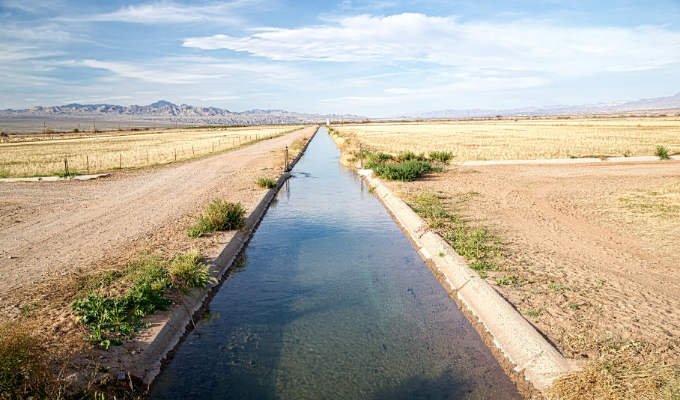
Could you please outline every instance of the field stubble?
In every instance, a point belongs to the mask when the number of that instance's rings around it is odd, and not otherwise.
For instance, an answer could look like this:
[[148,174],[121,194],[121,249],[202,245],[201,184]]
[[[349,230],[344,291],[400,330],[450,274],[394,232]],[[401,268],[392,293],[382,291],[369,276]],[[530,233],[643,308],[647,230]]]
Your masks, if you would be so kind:
[[151,165],[159,165],[196,158],[231,150],[247,143],[280,135],[300,128],[302,126],[262,126],[242,128],[214,128],[169,130],[168,131],[121,134],[110,132],[86,138],[24,142],[0,143],[0,178],[32,176],[44,176],[65,173],[64,158],[68,159],[69,170],[82,174],[89,172],[96,173],[122,168],[138,168]]
[[680,153],[680,119],[620,119],[584,120],[536,120],[485,122],[436,122],[361,124],[338,126],[333,127],[342,135],[361,142],[366,150],[379,151],[395,154],[406,151],[426,154],[430,151],[451,151],[455,156],[455,161],[482,160],[549,159],[577,157],[624,156],[654,156],[657,146],[665,146],[673,154]]

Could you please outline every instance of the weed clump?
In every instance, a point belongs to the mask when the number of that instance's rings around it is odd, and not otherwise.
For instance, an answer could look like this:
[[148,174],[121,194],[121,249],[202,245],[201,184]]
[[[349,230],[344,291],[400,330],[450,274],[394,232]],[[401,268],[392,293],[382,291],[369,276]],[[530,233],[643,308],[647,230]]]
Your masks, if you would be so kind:
[[189,293],[190,288],[202,288],[212,281],[208,268],[199,252],[194,251],[187,254],[179,254],[169,261],[150,256],[129,266],[128,279],[132,280],[132,285],[124,295],[114,298],[91,291],[85,296],[75,301],[71,307],[79,322],[88,326],[92,332],[87,338],[90,343],[100,345],[106,350],[112,345],[121,345],[123,338],[131,339],[141,328],[149,326],[141,321],[147,314],[153,314],[158,310],[165,310],[173,301],[164,297],[168,289],[175,289],[182,293]]
[[178,254],[172,261],[169,270],[169,277],[172,284],[175,289],[185,294],[189,294],[190,288],[204,288],[211,282],[215,282],[214,278],[210,276],[210,272],[208,266],[204,263],[201,255],[196,251],[185,254]]
[[407,161],[396,164],[379,164],[373,167],[373,170],[377,175],[388,179],[409,182],[421,177],[423,173],[434,170],[429,163],[420,161]]
[[199,216],[196,222],[190,229],[188,236],[196,238],[210,232],[228,230],[236,230],[245,228],[245,220],[244,218],[246,211],[240,203],[230,203],[219,199],[215,199],[209,204],[204,213]]
[[271,178],[259,178],[256,182],[259,186],[263,188],[274,189],[277,187],[276,181]]
[[655,154],[658,157],[662,160],[668,160],[670,159],[669,150],[668,148],[660,145],[656,147]]
[[430,151],[429,153],[429,157],[431,160],[438,161],[444,163],[448,163],[448,161],[454,157],[452,153],[453,152],[439,151]]
[[406,151],[399,154],[398,154],[396,158],[398,162],[413,161],[424,161],[425,157],[424,153],[421,153],[417,155],[414,153],[410,151]]

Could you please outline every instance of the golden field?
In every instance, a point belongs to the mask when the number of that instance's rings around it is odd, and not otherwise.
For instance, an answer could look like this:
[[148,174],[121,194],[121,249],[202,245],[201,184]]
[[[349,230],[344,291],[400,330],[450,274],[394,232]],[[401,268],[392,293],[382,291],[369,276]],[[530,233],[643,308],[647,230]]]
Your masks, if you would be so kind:
[[136,168],[185,160],[225,151],[244,144],[298,129],[304,126],[262,126],[239,128],[221,128],[185,129],[124,134],[111,132],[85,138],[44,140],[25,142],[0,143],[0,177],[43,176],[64,173],[64,158],[68,159],[69,170],[82,174],[87,173],[89,160],[89,173],[95,173],[120,168]]
[[546,159],[593,156],[638,156],[653,155],[658,145],[667,147],[672,155],[680,151],[680,119],[583,119],[477,121],[380,123],[337,126],[332,127],[344,136],[349,136],[361,142],[365,149],[395,154],[404,151],[426,154],[430,151],[449,151],[453,153],[456,161],[479,160]]

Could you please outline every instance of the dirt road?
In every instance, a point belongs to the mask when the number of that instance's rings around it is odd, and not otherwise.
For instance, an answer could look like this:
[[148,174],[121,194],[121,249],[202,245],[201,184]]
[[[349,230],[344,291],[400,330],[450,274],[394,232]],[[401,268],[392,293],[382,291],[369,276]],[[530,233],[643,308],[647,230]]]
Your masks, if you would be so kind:
[[675,362],[680,361],[678,345],[680,334],[680,192],[673,188],[680,182],[680,162],[669,161],[637,164],[583,165],[532,165],[457,167],[443,174],[432,174],[417,182],[391,185],[411,190],[429,190],[438,194],[471,224],[491,227],[504,241],[504,255],[498,261],[498,270],[488,272],[488,281],[570,358],[592,358],[627,347],[651,348],[659,357]]
[[282,149],[298,138],[311,136],[316,128],[310,127],[278,138],[262,141],[246,148],[196,161],[137,171],[116,173],[113,177],[84,182],[0,184],[0,295],[21,290],[32,284],[40,283],[54,276],[66,274],[102,259],[123,256],[126,248],[143,239],[155,238],[156,242],[186,240],[186,223],[212,199],[219,198],[234,202],[239,201],[248,209],[260,189],[254,184],[257,177],[278,175],[282,168],[278,160]]

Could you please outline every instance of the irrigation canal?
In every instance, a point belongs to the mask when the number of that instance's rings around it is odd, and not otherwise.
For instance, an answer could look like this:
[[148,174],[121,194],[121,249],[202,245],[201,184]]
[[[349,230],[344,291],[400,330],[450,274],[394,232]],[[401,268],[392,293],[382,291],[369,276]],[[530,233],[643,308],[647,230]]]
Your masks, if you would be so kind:
[[340,152],[322,127],[265,216],[245,251],[245,255],[217,293],[198,325],[199,334],[192,332],[182,344],[152,390],[151,399],[520,399],[516,389],[474,329],[464,317],[378,200],[359,177],[339,163]]

